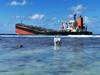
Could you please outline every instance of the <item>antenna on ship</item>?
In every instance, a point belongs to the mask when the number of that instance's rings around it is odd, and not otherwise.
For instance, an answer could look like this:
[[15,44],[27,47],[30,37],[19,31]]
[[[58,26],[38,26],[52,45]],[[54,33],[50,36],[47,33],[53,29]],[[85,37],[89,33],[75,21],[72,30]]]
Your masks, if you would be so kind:
[[18,19],[22,25],[24,19],[26,18],[23,16],[17,16],[16,19]]
[[21,24],[23,24],[23,22],[24,16],[21,16],[20,19]]

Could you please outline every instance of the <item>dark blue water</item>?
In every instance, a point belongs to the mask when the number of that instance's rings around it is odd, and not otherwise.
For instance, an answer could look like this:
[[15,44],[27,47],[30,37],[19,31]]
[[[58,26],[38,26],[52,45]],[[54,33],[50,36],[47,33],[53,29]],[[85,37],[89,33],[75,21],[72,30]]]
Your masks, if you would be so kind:
[[[100,75],[100,38],[87,38],[82,37],[74,38],[66,37],[62,37],[62,46],[58,47],[57,46],[57,50],[53,49],[55,48],[53,42],[54,37],[0,37],[0,75]],[[23,47],[19,48],[18,45],[23,45]]]

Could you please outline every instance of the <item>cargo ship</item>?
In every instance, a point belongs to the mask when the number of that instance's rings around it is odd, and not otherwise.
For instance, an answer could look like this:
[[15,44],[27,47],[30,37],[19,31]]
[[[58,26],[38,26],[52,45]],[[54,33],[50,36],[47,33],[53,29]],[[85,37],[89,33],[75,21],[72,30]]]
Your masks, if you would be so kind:
[[60,28],[60,30],[46,29],[48,28],[39,27],[31,25],[26,25],[22,23],[20,23],[16,24],[16,34],[27,35],[92,35],[93,33],[87,30],[87,26],[85,26],[83,21],[84,21],[82,16],[79,16],[77,17],[76,13],[73,18],[73,19],[68,22],[62,22]]

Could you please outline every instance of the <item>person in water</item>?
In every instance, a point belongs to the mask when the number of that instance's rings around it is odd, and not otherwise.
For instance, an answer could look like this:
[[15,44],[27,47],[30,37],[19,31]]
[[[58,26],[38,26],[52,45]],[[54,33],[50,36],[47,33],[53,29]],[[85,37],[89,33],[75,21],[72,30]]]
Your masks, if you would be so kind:
[[62,42],[61,43],[61,38],[56,36],[55,36],[54,40],[54,44],[57,46],[61,46]]
[[62,42],[60,41],[56,41],[56,46],[61,46]]
[[17,46],[15,47],[19,48],[23,48],[23,45],[21,44],[17,44]]

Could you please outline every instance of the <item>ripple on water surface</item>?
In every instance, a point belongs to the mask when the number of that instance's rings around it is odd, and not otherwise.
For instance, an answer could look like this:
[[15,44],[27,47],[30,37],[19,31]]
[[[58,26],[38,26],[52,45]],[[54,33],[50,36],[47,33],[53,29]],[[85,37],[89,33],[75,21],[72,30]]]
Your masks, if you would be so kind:
[[[58,50],[54,50],[53,41],[53,37],[40,37],[42,38],[36,37],[13,37],[15,38],[10,37],[8,38],[4,37],[0,37],[0,73],[2,75],[99,75],[100,73],[100,39],[98,38],[74,38],[62,37],[62,46],[58,48],[56,49]],[[21,48],[16,48],[17,44],[20,44],[24,46]]]

